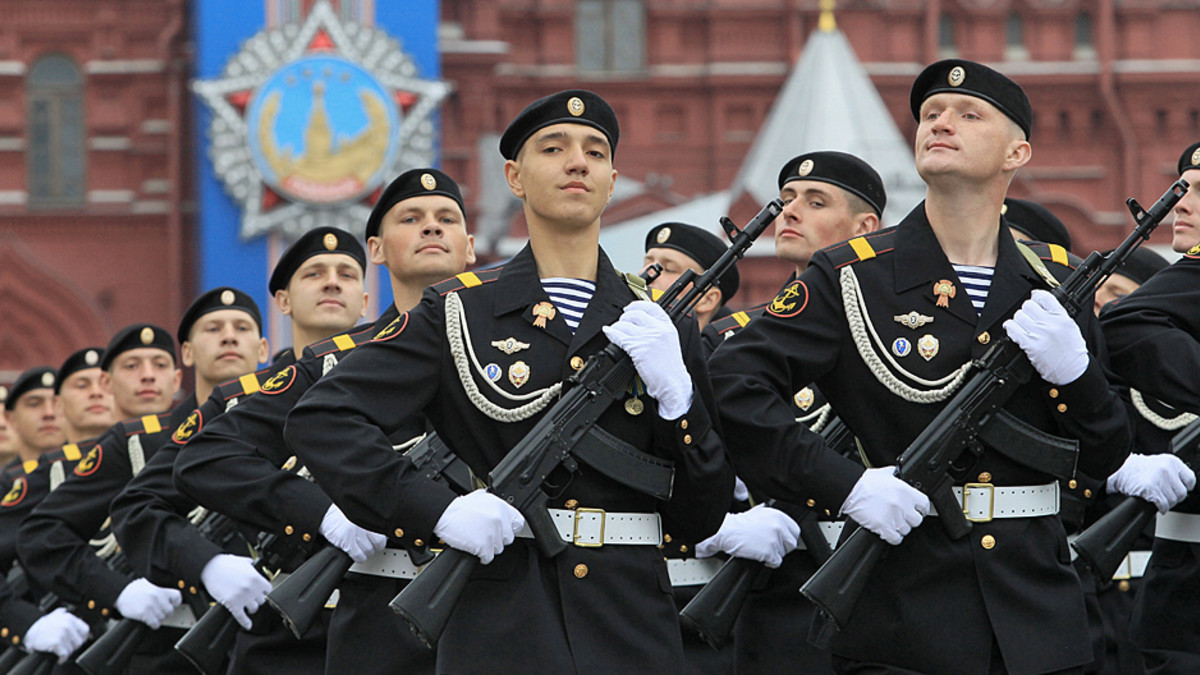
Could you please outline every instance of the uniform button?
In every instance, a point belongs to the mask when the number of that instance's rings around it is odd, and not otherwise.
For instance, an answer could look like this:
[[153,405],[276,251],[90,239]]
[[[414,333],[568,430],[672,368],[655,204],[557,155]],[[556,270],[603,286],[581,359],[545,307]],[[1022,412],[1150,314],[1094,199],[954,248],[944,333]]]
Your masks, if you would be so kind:
[[996,542],[994,536],[990,535],[984,535],[981,540],[981,544],[983,548],[989,550],[994,547]]
[[15,645],[19,644],[20,640],[19,636],[14,635],[12,638],[12,643]]
[[9,629],[5,627],[6,628],[0,629],[0,637],[8,637],[9,633]]
[[312,538],[311,534],[307,533],[306,533],[302,535],[302,537],[303,541],[308,542],[312,540]]
[[815,499],[810,498],[805,502],[807,507],[811,508],[815,507],[816,501],[815,503]]
[[688,427],[688,420],[685,419],[681,420],[680,425],[681,429],[686,430]]
[[1077,488],[1078,484],[1076,480],[1072,479],[1068,481],[1068,488],[1073,490]]
[[583,358],[577,355],[570,358],[570,364],[571,368],[577,371],[581,370],[585,363]]
[[90,599],[87,603],[88,610],[89,609],[95,609],[95,601]]
[[988,472],[985,471],[980,473],[978,477],[978,482],[983,483],[990,483],[992,480],[992,475]]
[[194,586],[190,586],[188,590],[190,594],[194,595],[198,592],[196,587]]
[[683,436],[683,441],[685,445],[690,445],[692,441],[692,438],[690,434],[685,434],[684,438]]
[[417,539],[415,540],[414,540],[413,544],[418,547],[424,546],[424,543],[422,539]]
[[1057,407],[1058,412],[1063,413],[1065,413],[1067,409],[1067,405],[1063,403],[1059,403]]
[[688,551],[688,547],[686,544],[682,544],[679,548],[680,552],[685,553]]
[[183,589],[184,589],[186,585],[185,581],[181,579],[178,583],[178,588],[182,590]]
[[101,615],[104,616],[108,616],[110,611],[106,608],[102,609],[101,610]]
[[982,333],[977,337],[978,342],[982,345],[987,345],[990,341],[990,334],[986,331]]
[[825,508],[824,513],[827,517],[831,517],[832,514],[831,513],[830,509],[826,509]]
[[1050,398],[1055,399],[1053,398],[1058,398],[1059,394],[1059,390],[1056,388],[1051,388],[1048,393],[1050,397]]
[[564,508],[569,509],[567,510],[572,510],[576,509],[578,505],[578,501],[574,499],[568,499],[564,504]]
[[673,540],[672,539],[671,535],[667,534],[663,534],[663,540],[665,543],[669,543]]
[[1085,488],[1084,493],[1085,498],[1091,498],[1093,493],[1090,489],[1086,489]]
[[397,528],[394,530],[394,534],[395,538],[401,538],[404,536],[404,532],[402,528]]
[[588,567],[584,564],[577,564],[574,569],[574,574],[577,578],[581,579],[585,577],[588,573]]
[[291,536],[294,532],[294,528],[290,525],[286,526],[285,526],[284,530],[285,534]]
[[1118,590],[1122,592],[1128,592],[1130,589],[1130,584],[1128,580],[1121,580],[1117,586]]

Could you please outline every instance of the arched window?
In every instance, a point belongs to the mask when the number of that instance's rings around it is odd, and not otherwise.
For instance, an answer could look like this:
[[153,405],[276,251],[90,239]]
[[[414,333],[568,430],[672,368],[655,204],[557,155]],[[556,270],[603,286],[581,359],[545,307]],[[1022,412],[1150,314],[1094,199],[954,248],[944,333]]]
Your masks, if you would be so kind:
[[28,116],[27,178],[30,204],[54,206],[83,204],[85,191],[84,160],[83,79],[79,69],[67,56],[50,54],[38,60],[30,70],[27,82]]

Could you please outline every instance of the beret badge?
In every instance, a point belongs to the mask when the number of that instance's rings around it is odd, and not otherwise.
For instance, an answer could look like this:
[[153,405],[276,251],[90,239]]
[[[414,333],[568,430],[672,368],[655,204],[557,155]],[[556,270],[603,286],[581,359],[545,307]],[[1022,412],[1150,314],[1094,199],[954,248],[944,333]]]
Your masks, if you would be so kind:
[[659,232],[656,237],[657,243],[661,244],[666,242],[670,238],[671,231],[669,227],[663,227]]
[[1197,148],[1191,156],[1190,160],[1192,165],[1200,165],[1200,148]]
[[144,327],[140,333],[140,341],[145,345],[149,345],[153,342],[154,338],[154,332],[152,328],[148,327]]
[[961,66],[956,66],[949,71],[948,79],[948,83],[952,86],[956,87],[962,85],[966,77],[965,69]]
[[235,295],[232,290],[226,289],[221,293],[220,300],[222,304],[227,306],[232,305],[235,301]]
[[326,233],[323,238],[323,246],[330,251],[336,250],[339,242],[337,236],[333,233]]
[[567,102],[567,111],[573,116],[577,117],[583,114],[585,110],[584,102],[578,97],[571,97]]
[[423,173],[420,178],[421,185],[427,190],[434,190],[437,186],[437,182],[434,176],[428,173]]
[[797,176],[806,176],[810,174],[814,167],[814,162],[810,159],[805,159],[799,166],[797,170]]

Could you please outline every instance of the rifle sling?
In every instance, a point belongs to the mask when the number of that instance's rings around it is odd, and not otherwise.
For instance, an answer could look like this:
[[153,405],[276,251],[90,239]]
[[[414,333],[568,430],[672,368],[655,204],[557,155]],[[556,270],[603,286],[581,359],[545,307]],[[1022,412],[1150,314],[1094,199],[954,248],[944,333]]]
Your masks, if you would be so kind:
[[646,454],[597,426],[592,426],[571,451],[576,458],[602,474],[630,488],[662,500],[670,499],[673,488],[674,471],[673,462]]

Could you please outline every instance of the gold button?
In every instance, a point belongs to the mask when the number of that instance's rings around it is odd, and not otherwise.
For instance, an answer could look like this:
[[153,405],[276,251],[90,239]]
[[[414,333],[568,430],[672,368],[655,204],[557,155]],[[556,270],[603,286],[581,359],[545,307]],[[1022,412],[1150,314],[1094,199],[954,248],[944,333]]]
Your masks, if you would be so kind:
[[19,636],[14,635],[12,638],[12,643],[15,645],[19,644],[20,640]]
[[1084,493],[1085,498],[1091,498],[1093,493],[1090,489],[1086,489],[1085,488]]
[[9,631],[6,627],[2,629],[0,629],[0,637],[8,637]]
[[422,539],[417,539],[415,540],[414,540],[413,544],[418,547],[424,546],[424,543]]
[[1051,388],[1048,393],[1050,397],[1050,398],[1055,399],[1053,398],[1058,398],[1059,394],[1059,390],[1056,388]]
[[1076,480],[1072,479],[1068,481],[1068,488],[1073,490],[1077,488],[1078,484]]
[[977,337],[978,342],[982,345],[987,345],[990,341],[990,334],[986,331],[982,333]]
[[686,430],[688,427],[688,420],[685,419],[681,420],[680,425],[681,429]]
[[186,585],[185,581],[181,579],[178,583],[178,588],[182,590],[183,589],[184,589]]
[[673,540],[672,539],[671,535],[667,534],[663,534],[663,540],[665,543],[669,543]]
[[996,542],[994,536],[990,535],[984,535],[981,540],[981,544],[983,548],[989,550],[994,547]]
[[394,534],[395,538],[401,538],[404,536],[404,532],[401,528],[397,528],[394,530]]
[[577,371],[582,369],[585,363],[583,358],[577,355],[570,358],[570,365],[573,369]]
[[87,604],[88,609],[95,609],[95,601],[93,600],[89,600]]
[[815,503],[815,499],[810,498],[805,502],[808,507],[811,508],[815,507],[816,501]]
[[569,499],[564,503],[564,507],[569,510],[573,510],[577,508],[578,504],[578,501],[574,499]]
[[1057,407],[1058,412],[1063,413],[1065,413],[1067,409],[1067,405],[1063,403],[1060,403]]
[[102,617],[103,616],[108,616],[109,614],[109,610],[106,608],[105,608],[101,610]]
[[683,436],[683,441],[685,445],[690,445],[692,441],[692,438],[690,434],[685,434],[684,438]]
[[826,509],[825,508],[824,513],[827,517],[830,517],[832,515],[830,509]]
[[686,544],[682,544],[679,548],[680,552],[686,553],[688,551],[688,547]]
[[190,586],[188,590],[190,594],[196,595],[198,591],[196,587],[194,586]]
[[285,526],[284,531],[286,535],[291,535],[294,533],[294,529],[292,526],[288,525],[289,526]]
[[302,537],[303,541],[308,542],[312,540],[312,538],[311,534],[307,533],[306,533],[302,535]]
[[577,564],[574,569],[574,575],[578,578],[583,579],[588,573],[588,567],[584,564]]
[[1128,580],[1121,580],[1117,586],[1118,590],[1122,592],[1128,592],[1130,589],[1130,584]]
[[978,478],[978,482],[983,483],[990,483],[992,479],[992,475],[988,472],[984,471],[979,474]]

